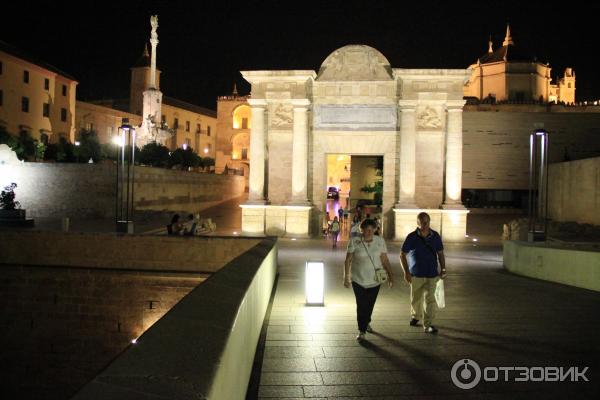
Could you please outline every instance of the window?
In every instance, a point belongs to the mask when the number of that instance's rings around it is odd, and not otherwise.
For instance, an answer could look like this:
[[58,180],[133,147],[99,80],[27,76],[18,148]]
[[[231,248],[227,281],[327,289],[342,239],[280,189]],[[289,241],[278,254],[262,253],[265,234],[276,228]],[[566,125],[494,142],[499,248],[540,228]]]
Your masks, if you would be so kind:
[[29,112],[29,101],[28,97],[22,97],[22,112]]
[[242,129],[248,129],[248,118],[242,118]]
[[50,111],[50,107],[49,103],[43,103],[43,117],[49,117]]
[[29,83],[29,71],[25,70],[24,69],[23,78],[24,83]]
[[178,127],[178,118],[174,118],[174,122],[173,127],[174,129],[178,129],[179,125]]
[[247,160],[248,149],[246,148],[242,148],[242,160]]
[[209,153],[212,151],[212,144],[208,143],[210,144],[207,144],[207,148]]
[[211,136],[211,127],[209,126],[207,126],[207,136]]
[[66,96],[67,94],[67,86],[63,84],[62,87],[62,96]]
[[191,122],[187,121],[186,120],[185,127],[186,132],[189,132],[190,130],[190,123]]
[[568,88],[571,88],[571,83],[568,83]]
[[45,78],[44,81],[44,90],[49,90],[49,83],[50,83],[48,78]]
[[199,133],[197,134],[201,133],[201,124],[199,123],[197,123],[196,133]]
[[65,108],[61,108],[61,121],[66,122],[67,118],[67,110]]
[[161,121],[164,125],[166,122],[166,115],[162,114],[161,117]]
[[113,135],[114,129],[115,128],[111,126],[107,126],[107,135],[108,137],[112,137]]
[[40,138],[41,143],[45,144],[43,145],[48,145],[49,138],[48,134],[44,133],[41,133]]
[[94,125],[95,124],[87,122],[89,123],[86,123],[86,125],[85,130],[89,132],[93,131],[94,129]]

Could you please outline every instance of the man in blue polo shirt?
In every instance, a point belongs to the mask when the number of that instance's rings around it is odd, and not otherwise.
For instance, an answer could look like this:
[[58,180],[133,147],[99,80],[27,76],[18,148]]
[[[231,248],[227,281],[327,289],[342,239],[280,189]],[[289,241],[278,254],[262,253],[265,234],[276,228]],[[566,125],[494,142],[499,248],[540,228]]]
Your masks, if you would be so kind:
[[[403,244],[400,256],[406,282],[411,285],[411,315],[410,326],[417,326],[422,314],[423,320],[423,328],[426,333],[437,333],[437,329],[432,324],[435,315],[436,303],[434,295],[436,284],[439,278],[444,279],[446,275],[445,260],[442,241],[440,235],[430,228],[430,216],[422,211],[417,217],[418,228],[407,236]],[[425,304],[423,308],[423,300],[425,300]]]

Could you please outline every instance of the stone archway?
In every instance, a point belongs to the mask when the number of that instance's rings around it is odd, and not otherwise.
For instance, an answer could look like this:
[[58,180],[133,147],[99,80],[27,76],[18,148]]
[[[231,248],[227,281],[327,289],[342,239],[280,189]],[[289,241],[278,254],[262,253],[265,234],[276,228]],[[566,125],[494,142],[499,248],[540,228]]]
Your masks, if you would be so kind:
[[399,239],[410,229],[414,229],[414,220],[420,210],[443,206],[446,210],[439,211],[439,230],[445,217],[449,235],[457,239],[466,227],[466,212],[460,203],[460,190],[462,150],[462,90],[464,81],[469,77],[469,70],[427,69],[393,69],[387,59],[376,49],[362,45],[349,45],[336,50],[326,58],[317,74],[313,71],[244,71],[242,76],[252,84],[250,104],[252,109],[250,183],[249,202],[243,206],[243,231],[249,233],[273,233],[305,237],[320,230],[319,217],[323,211],[325,155],[329,153],[384,155],[384,182],[383,211],[388,233]]

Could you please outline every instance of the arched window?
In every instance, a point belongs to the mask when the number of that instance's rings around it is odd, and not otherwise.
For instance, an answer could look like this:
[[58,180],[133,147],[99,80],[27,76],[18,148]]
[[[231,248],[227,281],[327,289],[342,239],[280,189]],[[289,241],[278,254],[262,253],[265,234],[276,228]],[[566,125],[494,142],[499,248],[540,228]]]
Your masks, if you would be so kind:
[[250,129],[250,115],[251,113],[249,105],[241,105],[235,109],[233,113],[233,119],[232,124],[234,129]]

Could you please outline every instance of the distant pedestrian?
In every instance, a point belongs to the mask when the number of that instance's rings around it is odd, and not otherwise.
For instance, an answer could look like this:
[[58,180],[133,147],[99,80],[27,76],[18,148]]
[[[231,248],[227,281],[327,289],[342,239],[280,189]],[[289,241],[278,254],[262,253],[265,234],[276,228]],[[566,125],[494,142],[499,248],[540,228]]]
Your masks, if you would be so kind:
[[365,219],[361,224],[362,235],[350,238],[348,245],[344,268],[344,274],[343,283],[346,288],[352,286],[355,296],[357,311],[357,321],[359,333],[356,339],[360,341],[364,340],[366,332],[374,332],[370,324],[373,310],[381,284],[377,277],[377,270],[385,270],[387,274],[387,280],[389,287],[393,286],[394,278],[392,272],[391,265],[387,256],[387,248],[384,239],[373,235],[376,227],[374,220]]
[[337,242],[340,230],[340,224],[337,216],[336,216],[331,224],[330,231],[330,232],[332,239],[332,248],[336,248],[337,246]]
[[360,236],[360,224],[361,222],[358,216],[356,214],[353,218],[352,225],[350,231],[350,237],[355,237]]
[[344,225],[347,225],[349,217],[349,210],[346,206],[346,208],[344,208],[343,213]]
[[411,318],[409,323],[412,327],[418,325],[419,319],[423,318],[423,328],[426,333],[437,333],[437,329],[433,325],[436,310],[435,289],[438,279],[444,279],[446,275],[445,259],[442,240],[439,234],[430,228],[430,216],[422,211],[417,217],[418,228],[407,236],[403,244],[400,256],[406,282],[410,284],[411,288],[410,298],[411,302]]
[[340,223],[341,224],[342,224],[344,211],[343,207],[339,207],[338,212],[338,219]]

